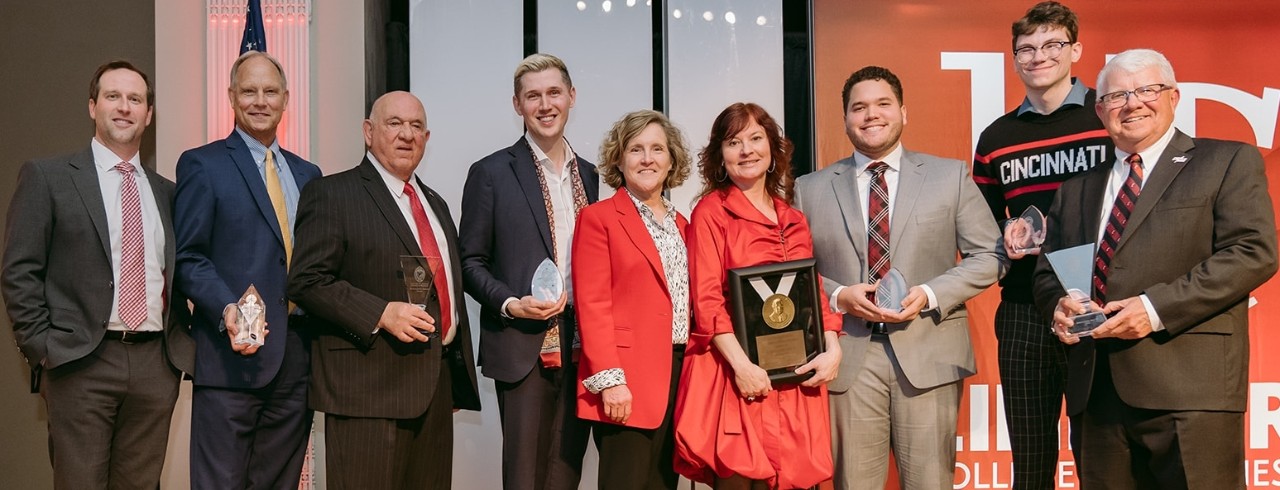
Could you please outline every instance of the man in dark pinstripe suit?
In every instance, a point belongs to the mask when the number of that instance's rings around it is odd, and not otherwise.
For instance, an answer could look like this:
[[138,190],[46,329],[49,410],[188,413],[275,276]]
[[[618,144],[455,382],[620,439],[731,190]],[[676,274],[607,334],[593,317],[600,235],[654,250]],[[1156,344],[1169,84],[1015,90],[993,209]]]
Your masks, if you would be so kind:
[[[304,189],[299,203],[296,250],[289,283],[289,296],[319,320],[312,354],[313,364],[309,406],[325,413],[328,486],[334,489],[448,489],[452,480],[452,409],[480,409],[453,219],[443,199],[414,176],[430,134],[422,103],[408,92],[392,92],[378,99],[363,126],[368,154],[354,169],[316,180]],[[434,257],[419,263],[431,267],[439,257],[443,266],[431,269],[444,276],[423,309],[407,301],[400,260],[402,256]]]

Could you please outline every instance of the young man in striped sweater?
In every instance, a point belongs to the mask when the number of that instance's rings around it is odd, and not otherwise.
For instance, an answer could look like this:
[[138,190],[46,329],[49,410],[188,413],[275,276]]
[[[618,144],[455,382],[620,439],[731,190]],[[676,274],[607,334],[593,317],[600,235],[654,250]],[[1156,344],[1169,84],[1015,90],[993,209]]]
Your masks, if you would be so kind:
[[[1108,159],[1114,146],[1093,108],[1096,92],[1071,76],[1071,65],[1080,59],[1082,52],[1076,16],[1069,8],[1052,0],[1037,4],[1012,25],[1014,68],[1027,92],[1020,106],[994,121],[982,132],[975,151],[973,175],[994,216],[1002,228],[1032,205],[1046,213],[1061,182]],[[995,331],[998,342],[998,361],[1014,465],[1014,482],[1017,489],[1053,489],[1059,450],[1058,424],[1066,376],[1065,348],[1049,330],[1049,320],[1039,316],[1033,302],[1032,277],[1038,252],[1021,253],[1010,244],[1012,227],[1005,227],[1005,245],[1013,266],[1001,282],[1001,303],[995,316]]]

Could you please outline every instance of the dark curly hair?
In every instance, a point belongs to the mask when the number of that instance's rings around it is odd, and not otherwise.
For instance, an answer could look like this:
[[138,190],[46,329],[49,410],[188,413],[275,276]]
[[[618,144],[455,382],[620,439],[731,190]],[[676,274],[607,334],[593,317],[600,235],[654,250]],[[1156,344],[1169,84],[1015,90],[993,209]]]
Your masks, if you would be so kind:
[[725,142],[746,128],[753,120],[763,128],[769,141],[771,162],[771,169],[765,176],[765,188],[770,195],[790,204],[793,197],[794,179],[791,173],[790,159],[793,153],[793,145],[783,134],[781,127],[762,107],[754,103],[737,102],[727,107],[718,115],[713,124],[708,143],[699,154],[699,172],[704,184],[699,197],[728,188],[733,185],[725,170],[722,146]]

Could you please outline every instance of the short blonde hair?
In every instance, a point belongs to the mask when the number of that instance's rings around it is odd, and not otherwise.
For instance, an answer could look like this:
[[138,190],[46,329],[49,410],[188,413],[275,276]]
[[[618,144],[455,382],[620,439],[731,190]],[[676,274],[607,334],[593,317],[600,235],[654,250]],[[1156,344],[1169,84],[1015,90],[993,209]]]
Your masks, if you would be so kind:
[[522,89],[522,77],[527,74],[540,72],[549,69],[558,69],[561,73],[565,86],[572,89],[573,85],[565,63],[559,58],[549,54],[539,53],[535,53],[523,59],[516,69],[514,75],[514,95],[518,97]]
[[665,135],[672,166],[664,182],[664,189],[670,189],[681,185],[691,173],[691,159],[682,134],[664,114],[651,110],[639,110],[627,114],[617,121],[606,134],[600,150],[599,164],[596,170],[601,175],[603,182],[613,188],[618,189],[626,184],[620,165],[628,143],[642,132],[651,124],[656,124],[661,127]]

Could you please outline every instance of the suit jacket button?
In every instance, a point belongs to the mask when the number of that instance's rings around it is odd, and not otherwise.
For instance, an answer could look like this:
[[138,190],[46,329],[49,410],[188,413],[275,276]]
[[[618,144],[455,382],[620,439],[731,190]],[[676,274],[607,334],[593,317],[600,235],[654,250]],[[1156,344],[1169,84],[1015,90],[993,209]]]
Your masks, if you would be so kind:
[[282,258],[279,259],[279,264],[282,265],[286,265],[286,259]]
[[281,305],[286,305],[287,302],[285,298],[280,298],[278,302],[280,306]]
[[109,289],[113,289],[114,287],[114,281],[108,281],[108,287]]

